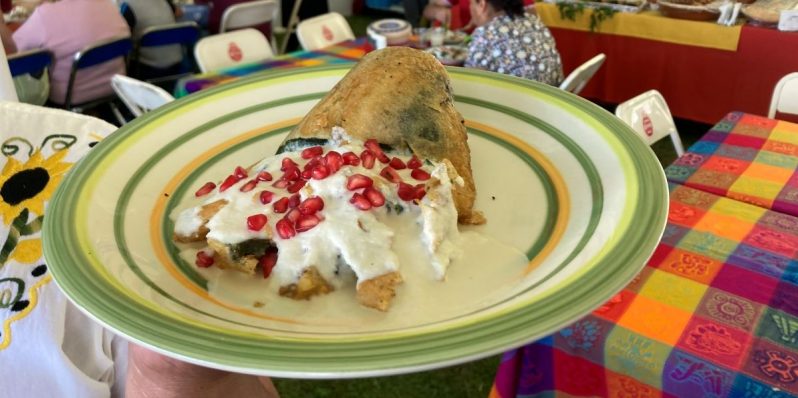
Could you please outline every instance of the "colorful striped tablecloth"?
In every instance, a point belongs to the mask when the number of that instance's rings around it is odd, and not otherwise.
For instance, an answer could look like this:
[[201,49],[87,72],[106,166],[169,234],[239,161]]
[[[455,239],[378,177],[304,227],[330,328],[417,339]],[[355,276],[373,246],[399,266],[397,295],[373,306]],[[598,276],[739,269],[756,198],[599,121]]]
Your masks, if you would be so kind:
[[730,113],[696,143],[681,157],[666,169],[666,175],[670,181],[792,215],[798,216],[798,125],[743,113]]
[[258,72],[274,69],[284,69],[325,65],[330,65],[356,62],[372,49],[365,37],[355,40],[347,41],[328,47],[313,51],[299,51],[283,55],[271,60],[232,67],[202,74],[195,75],[180,79],[177,83],[175,89],[175,97],[178,98],[223,83],[233,81]]
[[[491,397],[544,397],[563,396],[594,397],[788,397],[798,394],[798,224],[798,218],[677,184],[671,184],[669,221],[660,244],[645,268],[624,290],[591,314],[545,339],[506,353],[499,367]],[[750,120],[762,120],[743,117],[742,126]],[[733,125],[742,115],[728,121]]]

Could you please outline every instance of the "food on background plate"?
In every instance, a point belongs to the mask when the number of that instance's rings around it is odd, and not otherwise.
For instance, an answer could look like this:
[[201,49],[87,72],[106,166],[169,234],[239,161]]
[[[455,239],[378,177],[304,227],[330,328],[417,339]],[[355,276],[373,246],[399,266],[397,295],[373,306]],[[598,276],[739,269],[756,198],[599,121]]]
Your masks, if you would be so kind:
[[467,57],[468,49],[466,46],[446,45],[445,46],[433,47],[426,49],[426,51],[434,56],[445,65],[463,65]]
[[343,285],[342,278],[356,278],[356,298],[362,305],[386,312],[403,277],[396,250],[421,247],[416,266],[429,267],[429,277],[444,281],[448,264],[459,254],[458,222],[472,224],[485,222],[481,214],[473,209],[475,194],[466,132],[461,115],[454,109],[449,80],[444,68],[429,54],[408,48],[394,47],[370,53],[325,96],[288,135],[276,154],[246,169],[239,166],[217,184],[209,181],[195,192],[202,204],[181,211],[175,222],[174,238],[179,242],[205,242],[207,247],[197,252],[196,263],[199,267],[215,266],[278,279],[280,295],[299,300],[327,293]]

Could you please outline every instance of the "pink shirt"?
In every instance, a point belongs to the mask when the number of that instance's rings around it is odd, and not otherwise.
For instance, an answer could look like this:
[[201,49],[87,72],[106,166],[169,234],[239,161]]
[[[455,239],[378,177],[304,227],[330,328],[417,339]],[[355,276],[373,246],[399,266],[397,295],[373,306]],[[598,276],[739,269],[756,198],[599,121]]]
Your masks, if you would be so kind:
[[[20,52],[37,48],[47,48],[54,54],[54,64],[50,72],[50,100],[63,105],[65,99],[67,86],[74,54],[93,43],[114,37],[130,35],[129,28],[117,7],[109,0],[61,0],[54,3],[44,3],[37,7],[28,20],[14,33],[13,38]],[[112,94],[110,79],[116,73],[125,73],[124,63],[120,59],[95,66],[78,72],[73,88],[72,103],[77,104]]]

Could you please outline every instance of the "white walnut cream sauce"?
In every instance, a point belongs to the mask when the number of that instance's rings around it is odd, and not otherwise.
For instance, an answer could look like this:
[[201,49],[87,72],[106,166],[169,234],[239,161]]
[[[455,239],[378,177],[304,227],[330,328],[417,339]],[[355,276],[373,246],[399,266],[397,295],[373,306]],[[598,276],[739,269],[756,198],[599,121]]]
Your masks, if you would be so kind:
[[[263,258],[260,265],[264,274],[282,286],[295,283],[306,268],[314,266],[325,280],[336,287],[342,286],[346,275],[354,274],[358,283],[395,271],[402,272],[400,258],[429,265],[429,273],[436,281],[445,279],[448,265],[462,253],[451,184],[463,184],[462,180],[448,161],[434,162],[418,159],[409,154],[384,153],[373,139],[363,142],[348,137],[342,129],[335,129],[329,142],[323,146],[307,147],[296,152],[285,153],[262,160],[248,171],[239,167],[219,184],[208,183],[196,192],[203,205],[223,200],[228,203],[207,221],[207,238],[232,246],[253,239],[271,239],[277,248],[276,263]],[[204,224],[200,214],[201,205],[182,210],[175,219],[175,234],[185,236],[193,235]],[[199,251],[195,263],[206,268],[212,260],[208,249]],[[396,255],[398,249],[424,247],[421,253]]]

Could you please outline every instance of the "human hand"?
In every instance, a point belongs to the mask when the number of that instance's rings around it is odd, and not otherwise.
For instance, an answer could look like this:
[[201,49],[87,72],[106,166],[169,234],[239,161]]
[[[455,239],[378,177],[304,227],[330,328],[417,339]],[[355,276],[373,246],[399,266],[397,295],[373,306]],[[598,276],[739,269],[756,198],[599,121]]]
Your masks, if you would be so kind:
[[220,397],[248,397],[279,398],[279,394],[269,378],[228,372],[196,365],[166,356],[134,344],[130,342],[129,347],[126,389],[126,398],[143,398],[156,397],[160,398],[181,397],[203,398]]

